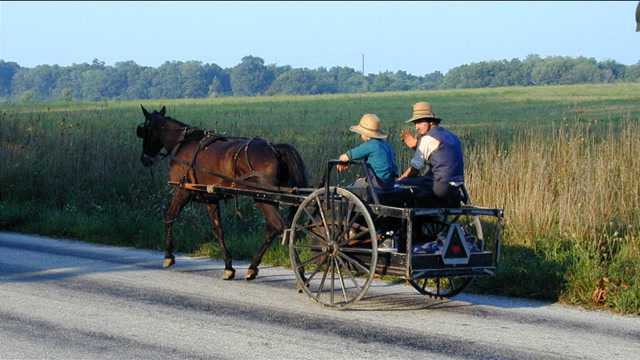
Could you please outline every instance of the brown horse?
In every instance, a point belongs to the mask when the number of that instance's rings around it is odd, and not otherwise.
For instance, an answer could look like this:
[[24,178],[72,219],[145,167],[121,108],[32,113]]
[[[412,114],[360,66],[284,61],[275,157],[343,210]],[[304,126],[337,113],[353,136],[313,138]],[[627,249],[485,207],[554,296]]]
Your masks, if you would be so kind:
[[[137,136],[143,139],[143,148],[141,160],[144,166],[151,166],[160,158],[161,150],[165,150],[164,156],[170,156],[169,173],[169,182],[184,182],[258,189],[263,188],[273,189],[282,186],[307,187],[307,180],[305,166],[298,152],[289,144],[271,144],[262,139],[252,138],[224,137],[211,132],[189,126],[165,115],[167,109],[163,106],[160,111],[149,112],[142,106],[145,122],[137,127]],[[224,280],[234,279],[235,271],[232,265],[232,258],[226,246],[220,217],[219,198],[209,196],[205,197],[197,195],[181,187],[177,187],[164,216],[165,230],[165,259],[162,265],[166,268],[175,264],[172,225],[182,209],[191,199],[206,202],[214,233],[222,249],[225,263]],[[245,278],[250,281],[257,276],[259,265],[264,254],[276,236],[286,228],[276,203],[255,200],[255,204],[262,212],[266,221],[266,233],[263,243],[252,260]]]

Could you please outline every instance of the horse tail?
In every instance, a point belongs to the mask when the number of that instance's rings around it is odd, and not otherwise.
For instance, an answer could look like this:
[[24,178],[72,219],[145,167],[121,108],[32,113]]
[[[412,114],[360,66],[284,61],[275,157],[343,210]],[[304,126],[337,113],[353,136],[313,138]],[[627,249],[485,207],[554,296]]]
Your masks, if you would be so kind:
[[279,171],[279,180],[281,186],[286,185],[292,187],[308,187],[308,179],[305,165],[298,151],[291,145],[282,143],[273,145],[280,157],[281,171]]

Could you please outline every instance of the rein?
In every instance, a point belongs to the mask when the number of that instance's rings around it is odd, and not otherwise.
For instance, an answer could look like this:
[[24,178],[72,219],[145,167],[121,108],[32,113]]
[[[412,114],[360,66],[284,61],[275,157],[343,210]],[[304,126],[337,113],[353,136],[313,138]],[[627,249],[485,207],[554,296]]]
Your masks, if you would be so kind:
[[[236,151],[233,160],[237,161],[240,153],[244,151],[248,166],[253,171],[241,178],[232,177],[205,169],[196,165],[196,159],[198,154],[203,148],[219,139],[224,139],[227,137],[219,136],[213,131],[186,126],[178,129],[164,129],[174,131],[183,131],[176,144],[170,152],[160,153],[162,159],[169,157],[170,161],[174,161],[188,167],[188,171],[192,171],[195,180],[195,170],[223,179],[232,183],[232,187],[239,185],[259,190],[294,193],[297,188],[288,188],[255,183],[246,180],[260,175],[255,172],[249,160],[248,151],[248,147],[256,138],[247,139],[246,143]],[[193,155],[191,162],[176,158],[176,154],[188,138],[188,134],[203,130],[204,135]],[[272,145],[267,143],[279,160],[280,155]],[[234,164],[234,174],[236,169]],[[246,138],[237,138],[241,140]]]
[[[168,156],[171,155],[171,157],[175,159],[175,155],[185,140],[190,130],[193,131],[194,129],[187,126],[177,129],[168,129],[166,130],[177,131],[182,131],[182,132],[176,144],[170,153],[168,150],[165,154],[161,154],[163,159]],[[167,149],[163,147],[166,151]]]

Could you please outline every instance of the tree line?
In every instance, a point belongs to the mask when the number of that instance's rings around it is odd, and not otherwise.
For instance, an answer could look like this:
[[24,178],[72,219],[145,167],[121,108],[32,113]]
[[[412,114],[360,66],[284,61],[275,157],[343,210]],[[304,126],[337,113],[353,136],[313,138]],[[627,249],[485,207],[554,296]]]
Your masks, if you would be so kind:
[[612,60],[597,61],[593,58],[530,55],[524,59],[485,61],[458,66],[451,69],[445,74],[437,71],[420,76],[401,71],[388,71],[375,74],[363,74],[349,67],[339,67],[310,69],[265,64],[261,57],[245,56],[237,66],[229,68],[197,61],[168,61],[156,68],[139,65],[132,61],[117,62],[112,67],[97,59],[90,63],[74,64],[69,66],[41,65],[32,68],[22,67],[17,63],[0,60],[0,99],[19,101],[56,101],[124,99],[181,98],[196,98],[226,96],[245,96],[287,94],[307,95],[312,94],[370,92],[511,86],[589,83],[608,83],[620,81],[640,81],[640,61],[633,65],[625,65]]

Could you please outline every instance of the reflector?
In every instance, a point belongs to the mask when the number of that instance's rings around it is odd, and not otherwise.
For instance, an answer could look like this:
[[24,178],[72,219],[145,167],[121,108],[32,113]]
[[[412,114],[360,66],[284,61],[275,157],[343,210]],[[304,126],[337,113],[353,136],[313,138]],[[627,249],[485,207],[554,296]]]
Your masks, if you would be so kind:
[[446,238],[444,241],[444,250],[442,254],[442,260],[445,265],[461,265],[468,264],[471,251],[468,244],[465,240],[465,235],[464,231],[460,225],[456,223],[452,223],[449,227]]

